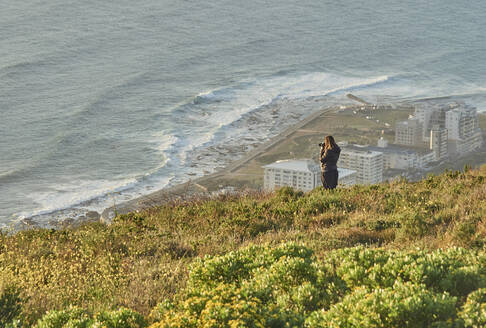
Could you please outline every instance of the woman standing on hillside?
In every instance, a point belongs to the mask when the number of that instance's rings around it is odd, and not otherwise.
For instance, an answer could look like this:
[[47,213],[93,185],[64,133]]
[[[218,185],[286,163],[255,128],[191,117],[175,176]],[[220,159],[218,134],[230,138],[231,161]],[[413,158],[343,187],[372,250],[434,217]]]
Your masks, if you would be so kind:
[[337,161],[338,161],[341,149],[339,147],[335,142],[333,136],[326,136],[323,144],[321,144],[320,156],[321,168],[321,180],[325,189],[335,189],[338,183],[338,178]]

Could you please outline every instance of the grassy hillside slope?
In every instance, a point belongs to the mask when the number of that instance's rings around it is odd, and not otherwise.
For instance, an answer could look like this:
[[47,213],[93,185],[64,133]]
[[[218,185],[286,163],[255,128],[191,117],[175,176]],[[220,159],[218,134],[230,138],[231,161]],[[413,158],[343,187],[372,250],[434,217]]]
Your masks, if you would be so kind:
[[[373,308],[376,298],[384,297],[394,289],[400,291],[395,302],[417,293],[417,304],[430,304],[438,313],[437,322],[455,323],[467,306],[481,306],[485,273],[477,268],[485,267],[486,258],[482,251],[486,241],[486,165],[480,169],[463,172],[449,172],[414,183],[403,181],[329,191],[319,188],[307,194],[284,188],[273,194],[249,194],[163,205],[144,212],[118,216],[110,226],[93,223],[66,230],[32,230],[0,235],[0,305],[23,320],[26,326],[32,325],[48,311],[68,309],[61,317],[66,318],[72,315],[85,318],[85,328],[96,322],[115,322],[121,316],[135,328],[152,321],[178,322],[181,317],[193,318],[191,322],[180,321],[180,326],[195,327],[203,325],[200,316],[207,315],[207,326],[270,326],[268,321],[230,322],[234,316],[258,318],[275,315],[275,327],[284,322],[314,326],[356,313],[350,306],[359,306],[364,311],[361,319],[352,318],[346,323],[336,323],[334,327],[354,327],[372,313],[386,313],[377,316],[383,319],[394,315],[406,318],[414,311],[405,309],[400,313],[386,314],[388,310]],[[428,283],[426,269],[418,272],[404,270],[411,260],[416,265],[437,267],[441,263],[447,284],[438,286]],[[368,270],[376,264],[402,258],[396,272],[382,279],[383,269],[370,278]],[[242,297],[242,283],[249,288],[244,294],[247,298],[233,313],[225,304],[233,304]],[[272,285],[272,281],[289,281],[276,287],[282,294],[271,293],[261,286]],[[340,257],[356,267],[338,273]],[[239,259],[249,258],[240,269],[230,266],[236,253]],[[433,250],[458,246],[469,250],[453,249],[443,256]],[[461,274],[473,281],[471,286],[459,286]],[[419,260],[433,256],[440,258],[437,263]],[[213,284],[227,274],[231,279],[222,284]],[[0,311],[0,321],[13,319]],[[218,299],[210,292],[216,288],[222,296]],[[207,276],[196,273],[210,266]],[[254,266],[255,258],[269,259]],[[185,303],[195,296],[193,308]],[[295,286],[308,286],[308,290],[296,290]],[[428,317],[421,322],[428,325],[433,323]],[[288,313],[292,318],[281,318],[280,313]],[[368,327],[394,326],[390,323],[386,325],[375,324]],[[215,256],[203,261],[199,259],[205,255]],[[209,308],[208,304],[224,304]],[[308,298],[316,300],[307,305]],[[56,327],[44,324],[37,327]],[[376,295],[376,288],[384,290]],[[189,267],[194,268],[189,278]],[[363,262],[362,256],[370,258]]]

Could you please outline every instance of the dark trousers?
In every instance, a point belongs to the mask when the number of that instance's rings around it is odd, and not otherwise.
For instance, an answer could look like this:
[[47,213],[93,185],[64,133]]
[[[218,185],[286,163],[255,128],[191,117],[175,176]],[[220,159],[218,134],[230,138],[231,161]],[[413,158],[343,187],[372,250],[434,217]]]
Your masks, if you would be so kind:
[[338,183],[338,171],[336,170],[330,170],[332,171],[327,171],[321,172],[321,180],[324,188],[327,189],[335,189]]

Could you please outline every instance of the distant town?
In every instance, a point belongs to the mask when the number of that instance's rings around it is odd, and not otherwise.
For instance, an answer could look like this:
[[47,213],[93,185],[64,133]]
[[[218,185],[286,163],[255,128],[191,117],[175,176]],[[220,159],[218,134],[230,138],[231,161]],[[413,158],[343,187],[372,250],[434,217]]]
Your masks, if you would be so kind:
[[[352,144],[345,140],[338,143],[342,149],[340,159],[338,163],[339,171],[339,185],[348,186],[355,184],[372,184],[401,177],[412,178],[414,174],[421,175],[440,165],[446,160],[452,160],[463,157],[474,152],[482,146],[483,140],[476,109],[463,103],[453,102],[448,104],[435,105],[423,104],[415,106],[414,111],[406,120],[399,120],[395,122],[394,143],[390,142],[382,136],[378,140],[376,145],[364,145]],[[320,168],[317,161],[313,159],[285,159],[264,166],[264,189],[271,190],[284,186],[288,186],[305,191],[309,191],[321,185],[320,176]],[[377,110],[377,105],[366,104],[360,109],[368,111]],[[357,97],[350,95],[352,99],[361,100]],[[373,119],[370,115],[366,119]]]

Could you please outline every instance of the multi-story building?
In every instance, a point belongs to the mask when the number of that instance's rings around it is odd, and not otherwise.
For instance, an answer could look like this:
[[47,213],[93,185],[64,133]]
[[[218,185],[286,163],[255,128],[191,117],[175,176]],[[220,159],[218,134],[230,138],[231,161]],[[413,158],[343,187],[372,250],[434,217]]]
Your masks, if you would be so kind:
[[354,145],[346,145],[348,146],[343,146],[340,157],[339,162],[340,167],[356,171],[356,183],[361,184],[371,184],[378,183],[383,181],[383,153],[381,152],[368,150],[367,148]]
[[[322,185],[321,180],[321,171],[320,167],[315,161],[308,159],[302,159],[298,160],[281,160],[264,166],[264,190],[273,190],[285,186],[289,186],[304,191],[309,191],[317,187]],[[356,184],[356,171],[338,168],[339,177],[338,182],[340,186],[346,186]]]
[[396,123],[395,138],[395,144],[411,146],[421,145],[423,138],[423,130],[422,123],[416,118],[410,118],[405,121],[399,121]]
[[445,125],[448,130],[448,138],[452,140],[463,140],[473,134],[479,127],[476,111],[474,108],[456,108],[451,110],[446,113],[446,123]]
[[450,148],[452,148],[451,152],[461,154],[471,152],[480,147],[482,143],[482,136],[478,121],[476,109],[472,108],[466,108],[462,107],[449,110],[446,114],[446,127],[448,131],[448,136]]
[[441,125],[434,125],[430,133],[430,148],[434,153],[434,160],[439,160],[447,157],[448,153],[448,130],[445,128],[439,126]]
[[413,117],[417,118],[420,123],[421,123],[422,127],[422,140],[426,142],[426,140],[427,142],[430,136],[427,134],[430,133],[428,127],[429,127],[429,123],[433,112],[434,111],[429,108],[424,107],[422,106],[416,106],[415,109]]
[[315,188],[320,178],[317,173],[320,172],[320,168],[318,164],[311,160],[282,160],[271,164],[264,166],[264,189],[271,190],[284,186],[288,186],[305,191],[309,191]]
[[451,108],[450,107],[437,106],[429,108],[421,107],[416,108],[414,116],[422,125],[422,131],[423,141],[430,144],[430,133],[433,127],[437,125],[442,128],[445,128],[446,114]]
[[354,185],[356,184],[357,172],[354,170],[347,169],[345,168],[338,168],[338,186],[349,186]]
[[[416,107],[414,117],[422,124],[423,140],[429,144],[429,148],[434,150],[435,154],[436,160],[441,159],[451,154],[462,155],[473,151],[482,146],[482,133],[479,127],[476,110],[464,104],[455,102],[448,105],[437,105],[429,108],[421,107]],[[445,147],[444,136],[447,140],[447,147]]]
[[378,140],[377,146],[361,146],[360,149],[365,150],[380,152],[383,154],[383,170],[392,169],[398,169],[405,170],[413,168],[422,169],[429,163],[434,161],[435,157],[433,151],[420,147],[413,147],[394,144],[389,144],[383,137]]

